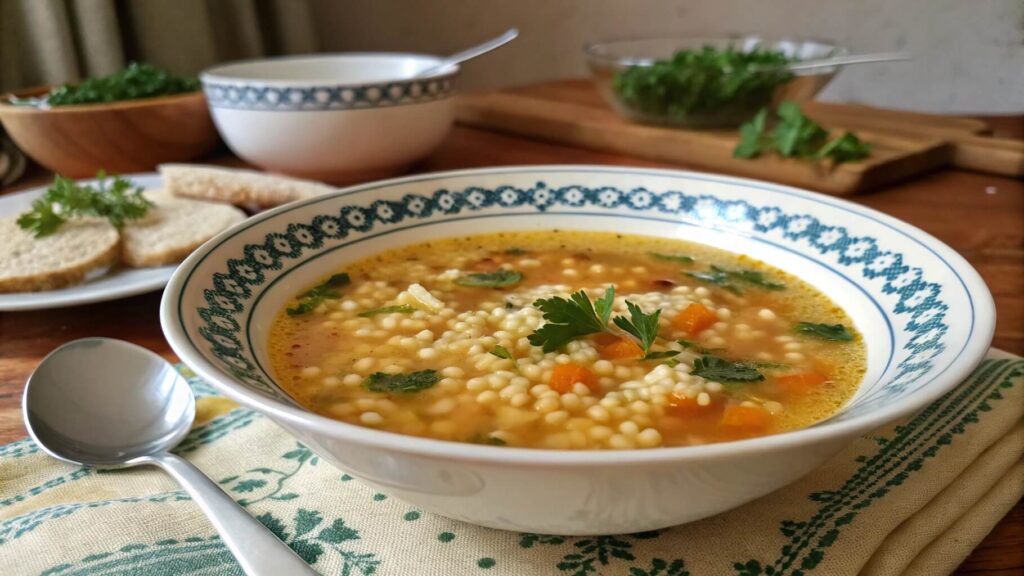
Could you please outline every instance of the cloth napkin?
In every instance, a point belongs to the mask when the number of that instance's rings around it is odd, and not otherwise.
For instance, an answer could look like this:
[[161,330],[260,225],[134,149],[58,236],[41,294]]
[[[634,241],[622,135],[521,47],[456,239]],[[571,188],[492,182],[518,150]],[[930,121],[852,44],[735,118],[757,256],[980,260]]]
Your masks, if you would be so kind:
[[[506,575],[751,576],[792,574],[937,575],[951,573],[1024,493],[1024,359],[988,358],[965,383],[916,416],[857,440],[828,464],[797,483],[733,511],[692,524],[656,532],[595,537],[561,537],[507,532],[477,527],[423,512],[369,487],[327,463],[263,417],[234,405],[183,369],[199,398],[197,426],[176,451],[190,459],[324,575]],[[239,568],[198,508],[170,478],[153,468],[105,472],[62,464],[42,454],[29,439],[0,447],[0,574],[90,575],[242,574]]]

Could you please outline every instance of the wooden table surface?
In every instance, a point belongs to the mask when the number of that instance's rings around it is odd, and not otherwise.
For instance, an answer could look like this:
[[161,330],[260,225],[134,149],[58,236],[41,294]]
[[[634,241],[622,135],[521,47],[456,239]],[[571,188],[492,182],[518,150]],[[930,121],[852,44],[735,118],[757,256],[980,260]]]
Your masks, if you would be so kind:
[[[1024,182],[986,174],[944,170],[886,189],[851,198],[855,202],[874,208],[917,226],[959,251],[983,276],[995,298],[998,317],[994,346],[1024,356]],[[176,361],[161,333],[158,320],[159,292],[122,300],[64,309],[0,314],[0,444],[26,436],[21,421],[20,402],[24,381],[43,356],[64,342],[88,336],[103,336],[130,340]],[[418,172],[502,165],[568,163],[668,167],[664,165],[621,156],[564,147],[457,126],[450,137],[438,151],[414,169]],[[957,574],[1024,575],[1024,503],[1018,503],[959,569]],[[47,184],[52,176],[38,169],[6,192]],[[239,164],[231,157],[218,157],[211,162]]]

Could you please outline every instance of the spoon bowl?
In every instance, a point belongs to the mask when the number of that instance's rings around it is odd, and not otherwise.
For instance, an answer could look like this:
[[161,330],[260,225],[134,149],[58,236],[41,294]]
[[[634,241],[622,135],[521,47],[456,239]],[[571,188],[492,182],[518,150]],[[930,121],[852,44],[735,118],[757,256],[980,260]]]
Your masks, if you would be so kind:
[[26,386],[24,409],[29,435],[51,456],[70,463],[107,468],[130,467],[137,458],[170,449],[183,439],[192,425],[195,411],[195,400],[187,381],[165,360],[149,350],[127,342],[100,338],[88,338],[68,343],[50,353],[31,376]]

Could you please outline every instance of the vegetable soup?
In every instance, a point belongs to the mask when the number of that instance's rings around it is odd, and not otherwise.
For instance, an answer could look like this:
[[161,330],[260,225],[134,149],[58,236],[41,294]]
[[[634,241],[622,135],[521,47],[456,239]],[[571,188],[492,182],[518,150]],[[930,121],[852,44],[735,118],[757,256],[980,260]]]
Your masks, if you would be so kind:
[[270,338],[271,361],[277,381],[300,404],[317,413],[354,424],[418,436],[502,446],[561,449],[619,449],[693,445],[752,437],[805,427],[832,415],[853,395],[865,370],[864,344],[844,312],[820,292],[799,279],[750,258],[693,243],[641,236],[548,230],[543,232],[503,233],[436,240],[378,254],[352,264],[297,295],[277,317]]

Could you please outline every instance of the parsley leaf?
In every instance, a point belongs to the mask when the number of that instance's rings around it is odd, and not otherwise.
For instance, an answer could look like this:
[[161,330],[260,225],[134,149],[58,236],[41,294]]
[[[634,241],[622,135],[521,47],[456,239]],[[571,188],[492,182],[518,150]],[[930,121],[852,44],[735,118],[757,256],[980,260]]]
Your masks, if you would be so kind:
[[740,141],[733,151],[733,156],[737,158],[753,158],[757,157],[771,145],[770,139],[765,133],[768,115],[768,109],[764,108],[757,113],[752,119],[741,125],[739,129]]
[[787,157],[812,158],[825,142],[829,133],[826,130],[803,114],[796,103],[792,101],[784,101],[778,106],[777,113],[779,120],[775,127],[773,136],[776,149],[782,156]]
[[686,349],[692,349],[701,354],[712,354],[719,350],[705,348],[694,342],[682,339],[676,340],[676,342],[681,346]]
[[826,144],[815,154],[815,158],[821,159],[830,158],[836,163],[861,160],[869,156],[873,145],[861,141],[854,133],[847,131],[837,138],[833,139]]
[[558,297],[537,300],[532,304],[542,311],[546,323],[527,337],[531,345],[543,347],[543,352],[553,352],[568,342],[587,335],[606,331],[615,293],[614,287],[609,287],[602,298],[593,303],[585,291],[581,290],[572,294],[569,299]]
[[648,255],[655,259],[685,264],[692,264],[695,260],[693,257],[684,255],[669,254],[663,253],[649,252]]
[[478,433],[469,438],[468,442],[476,444],[480,444],[496,446],[506,446],[507,442],[498,437],[492,436],[489,434],[484,434]]
[[394,313],[411,314],[417,310],[411,306],[403,304],[404,305],[392,305],[380,307],[373,309],[367,310],[358,314],[359,317],[371,317],[383,314],[390,314]]
[[503,346],[497,345],[490,350],[489,353],[490,354],[503,359],[511,360],[514,368],[518,372],[519,368],[517,359],[513,356],[511,352]]
[[671,358],[681,353],[680,351],[674,350],[666,350],[662,351],[654,351],[646,353],[642,360],[655,360],[660,359]]
[[404,394],[418,392],[432,387],[440,380],[435,370],[423,370],[405,374],[389,374],[381,372],[375,372],[364,379],[363,385],[369,390],[375,392]]
[[529,253],[527,250],[519,247],[511,247],[504,250],[504,253],[508,255],[517,256],[525,255]]
[[287,308],[286,313],[290,316],[299,316],[310,312],[317,308],[325,299],[333,299],[338,298],[342,295],[335,289],[348,285],[350,282],[350,277],[346,272],[333,275],[324,282],[301,295],[298,303],[295,307]]
[[639,306],[627,300],[625,304],[630,315],[629,319],[623,316],[618,316],[613,319],[614,324],[634,337],[639,343],[644,353],[644,357],[647,358],[651,347],[658,334],[659,327],[660,308],[651,314],[645,314]]
[[496,288],[507,287],[515,285],[522,281],[524,276],[521,272],[502,269],[489,273],[472,273],[460,277],[455,280],[455,284],[467,287],[485,287]]
[[702,272],[686,272],[686,276],[708,283],[717,285],[737,295],[742,294],[743,290],[738,283],[749,284],[771,291],[777,291],[785,289],[785,284],[768,280],[762,272],[743,269],[730,270],[712,265],[708,271]]
[[45,236],[53,233],[71,217],[92,217],[105,218],[115,227],[122,228],[126,220],[142,218],[153,204],[142,196],[142,188],[133,186],[129,181],[119,176],[108,179],[104,171],[97,173],[98,182],[94,185],[80,185],[71,179],[57,176],[42,197],[33,201],[31,210],[20,215],[17,224],[37,237]]
[[764,376],[759,372],[756,365],[751,363],[729,361],[716,356],[706,355],[694,360],[692,374],[699,376],[708,380],[722,382],[752,382],[764,380]]
[[796,327],[796,332],[814,338],[831,341],[842,341],[847,342],[853,340],[853,335],[841,324],[827,325],[829,324],[818,324],[806,322],[799,322]]

